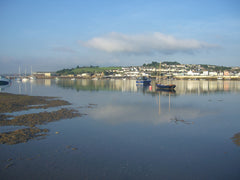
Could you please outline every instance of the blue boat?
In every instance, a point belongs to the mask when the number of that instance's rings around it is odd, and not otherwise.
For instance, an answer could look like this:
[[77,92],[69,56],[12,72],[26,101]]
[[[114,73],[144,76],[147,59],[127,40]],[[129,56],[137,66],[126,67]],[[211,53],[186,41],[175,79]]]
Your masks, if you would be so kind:
[[175,90],[173,89],[177,86],[174,84],[167,84],[167,85],[159,83],[156,83],[157,90],[158,89],[162,89],[171,90]]
[[151,81],[151,80],[144,76],[143,77],[139,77],[136,81],[136,82],[137,85],[141,85],[145,86],[150,85]]

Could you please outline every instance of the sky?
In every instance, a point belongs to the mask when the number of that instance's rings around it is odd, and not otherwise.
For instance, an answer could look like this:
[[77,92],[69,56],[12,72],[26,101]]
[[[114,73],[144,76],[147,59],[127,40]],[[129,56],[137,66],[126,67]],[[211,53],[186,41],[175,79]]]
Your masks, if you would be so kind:
[[203,0],[199,1],[193,0],[147,0],[123,0],[119,1],[111,0],[43,0],[39,1],[25,0],[0,0],[0,74],[7,73],[16,73],[20,70],[30,72],[31,67],[34,72],[39,71],[54,71],[66,68],[73,68],[77,66],[129,66],[140,65],[154,61],[160,62],[167,61],[175,61],[185,64],[208,64],[226,66],[240,66],[240,1],[236,0]]

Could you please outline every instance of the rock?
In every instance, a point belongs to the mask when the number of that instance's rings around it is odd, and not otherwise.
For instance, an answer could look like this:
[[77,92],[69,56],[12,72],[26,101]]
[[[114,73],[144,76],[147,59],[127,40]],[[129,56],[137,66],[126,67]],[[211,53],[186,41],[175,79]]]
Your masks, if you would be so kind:
[[5,168],[6,169],[7,169],[15,164],[12,163],[10,163],[6,165]]

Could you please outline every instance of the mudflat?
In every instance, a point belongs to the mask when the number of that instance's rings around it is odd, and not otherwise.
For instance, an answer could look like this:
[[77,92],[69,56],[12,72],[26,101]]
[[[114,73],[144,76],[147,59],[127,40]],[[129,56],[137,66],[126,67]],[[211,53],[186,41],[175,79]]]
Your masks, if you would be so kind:
[[83,115],[76,110],[69,108],[62,108],[56,111],[47,111],[36,113],[26,114],[15,116],[14,117],[13,113],[19,111],[26,111],[32,109],[47,109],[51,107],[56,107],[70,105],[70,103],[66,101],[58,99],[54,97],[33,96],[12,94],[11,94],[9,93],[0,93],[0,126],[17,126],[21,128],[13,131],[9,131],[0,133],[0,144],[16,144],[26,142],[31,139],[33,139],[46,136],[49,131],[48,129],[42,129],[38,127],[38,126],[63,119],[69,119],[75,117],[79,117]]

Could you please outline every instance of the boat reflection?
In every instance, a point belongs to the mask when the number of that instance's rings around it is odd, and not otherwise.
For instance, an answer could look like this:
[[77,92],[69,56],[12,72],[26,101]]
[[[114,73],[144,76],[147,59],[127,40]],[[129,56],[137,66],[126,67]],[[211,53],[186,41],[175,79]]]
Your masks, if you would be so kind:
[[[80,79],[73,81],[69,80],[65,80],[53,81],[50,83],[55,84],[59,87],[69,89],[74,89],[77,91],[111,91],[134,92],[140,92],[152,94],[152,92],[158,92],[159,90],[155,87],[155,83],[153,81],[152,85],[148,86],[136,86],[135,80],[99,80],[95,81],[84,79]],[[190,94],[204,94],[220,92],[240,92],[240,86],[239,81],[211,81],[201,80],[197,81],[189,80],[177,80],[173,82],[175,83],[177,87],[176,86],[176,91],[172,90],[171,92],[177,94],[175,95]],[[162,89],[160,89],[161,91],[162,93]]]
[[158,113],[160,116],[161,112],[161,109],[160,96],[166,96],[170,97],[168,99],[168,110],[170,113],[171,109],[171,95],[176,95],[176,91],[173,89],[157,89],[156,94],[158,94],[158,103],[159,109]]
[[162,95],[171,93],[169,94],[176,96],[192,94],[203,95],[207,94],[220,93],[240,93],[240,85],[239,81],[228,80],[222,81],[214,81],[200,80],[196,81],[192,80],[177,80],[173,83],[177,85],[177,88],[173,90],[163,89],[157,89],[154,82],[152,83],[153,85],[146,86],[142,86],[136,85],[135,80],[96,80],[94,81],[86,79],[77,79],[74,81],[65,79],[61,79],[57,81],[54,79],[38,79],[34,81],[29,81],[24,83],[22,82],[12,82],[16,84],[15,85],[19,89],[19,93],[25,93],[29,91],[34,92],[34,89],[38,87],[39,85],[49,87],[53,86],[65,89],[71,89],[77,91],[77,92],[82,91],[114,91],[127,92],[142,93],[146,95],[155,96],[156,93],[160,92],[161,96]]

